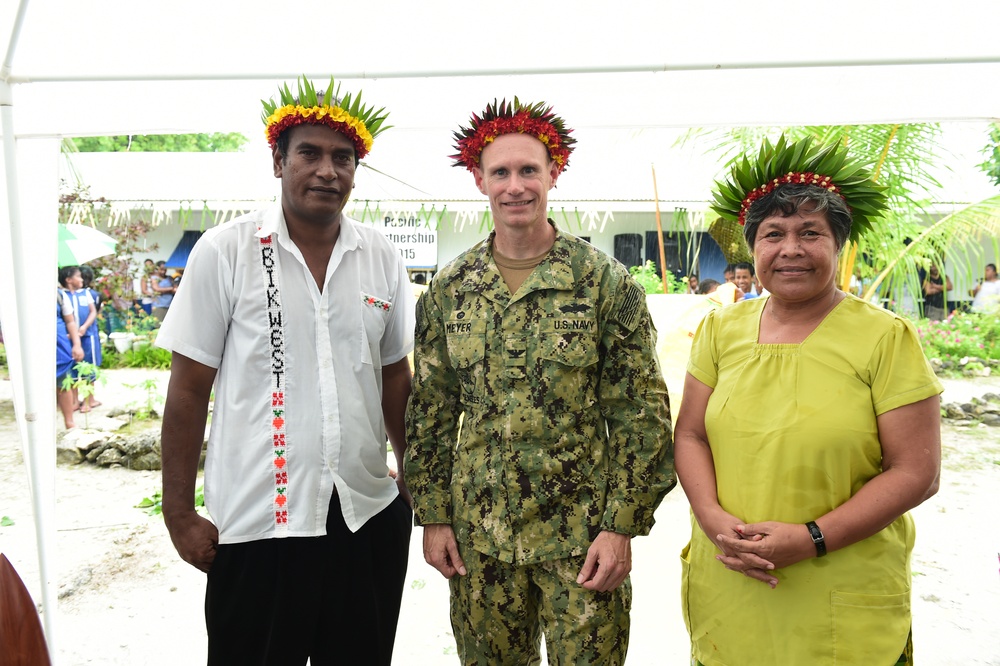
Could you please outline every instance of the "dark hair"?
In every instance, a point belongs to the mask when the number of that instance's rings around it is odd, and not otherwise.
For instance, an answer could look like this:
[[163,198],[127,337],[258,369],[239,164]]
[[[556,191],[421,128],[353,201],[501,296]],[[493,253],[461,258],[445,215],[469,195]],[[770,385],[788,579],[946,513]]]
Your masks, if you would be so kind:
[[748,270],[751,276],[751,277],[755,276],[755,270],[753,264],[746,262],[740,262],[735,264],[733,268],[733,272],[740,269]]
[[58,270],[58,281],[63,287],[67,287],[66,280],[78,273],[82,272],[79,266],[64,266]]
[[83,265],[79,267],[85,288],[89,288],[90,285],[94,279],[95,275],[94,271],[89,265]]
[[825,212],[839,251],[845,244],[850,235],[852,224],[851,213],[843,199],[836,193],[814,185],[792,184],[778,186],[775,190],[754,202],[747,213],[743,232],[745,240],[752,252],[759,225],[767,218],[777,214],[786,217],[796,214],[804,207],[809,206],[809,212]]
[[985,264],[987,268],[992,268],[994,272],[997,272],[997,268],[996,264],[992,263]]
[[710,278],[703,280],[699,283],[697,293],[700,294],[708,294],[720,285],[720,283],[713,279]]
[[156,266],[157,268],[166,267],[166,262],[163,260],[161,260],[156,262]]

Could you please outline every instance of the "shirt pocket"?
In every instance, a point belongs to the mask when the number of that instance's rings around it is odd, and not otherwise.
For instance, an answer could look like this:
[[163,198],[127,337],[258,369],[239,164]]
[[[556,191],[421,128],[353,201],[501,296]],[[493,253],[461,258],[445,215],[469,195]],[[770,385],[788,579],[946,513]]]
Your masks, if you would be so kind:
[[841,665],[895,663],[904,650],[911,625],[910,592],[891,594],[871,594],[834,591],[831,596],[834,655],[834,664]]
[[380,344],[385,330],[388,317],[393,305],[390,301],[361,291],[360,298],[361,308],[360,357],[363,364],[381,366]]
[[449,360],[457,375],[463,403],[467,405],[477,405],[481,403],[484,394],[485,378],[486,334],[486,320],[470,320],[466,317],[451,319],[445,322],[445,333]]

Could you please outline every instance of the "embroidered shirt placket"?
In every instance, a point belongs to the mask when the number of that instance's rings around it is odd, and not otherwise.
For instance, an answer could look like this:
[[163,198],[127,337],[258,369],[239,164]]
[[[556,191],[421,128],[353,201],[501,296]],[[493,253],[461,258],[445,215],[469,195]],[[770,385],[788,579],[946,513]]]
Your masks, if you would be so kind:
[[276,536],[282,536],[288,533],[289,503],[288,448],[285,425],[285,336],[279,286],[279,273],[276,236],[273,234],[260,239],[261,266],[265,290],[268,331],[271,384],[271,410],[269,414],[272,440],[271,468],[274,478],[273,510]]

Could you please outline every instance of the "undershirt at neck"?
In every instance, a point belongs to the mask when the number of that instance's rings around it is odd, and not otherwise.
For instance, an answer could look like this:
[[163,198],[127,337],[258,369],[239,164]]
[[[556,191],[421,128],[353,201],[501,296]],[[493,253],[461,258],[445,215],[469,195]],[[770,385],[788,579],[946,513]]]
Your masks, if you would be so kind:
[[516,292],[531,273],[547,256],[551,248],[538,256],[525,259],[512,259],[501,254],[493,244],[492,249],[493,259],[511,294]]

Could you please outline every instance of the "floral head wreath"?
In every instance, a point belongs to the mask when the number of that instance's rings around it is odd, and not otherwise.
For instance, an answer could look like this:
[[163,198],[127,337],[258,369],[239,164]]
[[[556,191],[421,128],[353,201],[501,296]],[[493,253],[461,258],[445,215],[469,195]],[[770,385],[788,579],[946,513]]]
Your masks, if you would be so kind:
[[745,156],[733,165],[728,179],[717,182],[712,207],[723,218],[745,225],[747,212],[755,202],[785,184],[802,184],[816,186],[838,194],[851,211],[853,220],[851,238],[856,241],[865,232],[871,230],[875,219],[888,208],[885,187],[874,183],[870,170],[861,161],[849,158],[847,149],[836,142],[823,146],[812,146],[812,137],[789,143],[783,134],[776,144],[771,144],[766,138],[755,161]]
[[481,117],[473,114],[470,127],[461,127],[454,135],[458,153],[449,157],[455,160],[454,166],[464,166],[470,171],[479,166],[481,154],[485,147],[501,134],[524,133],[539,139],[546,147],[552,160],[556,162],[559,173],[567,168],[569,156],[573,150],[576,140],[568,135],[574,130],[566,128],[564,120],[553,113],[551,107],[542,102],[529,105],[522,104],[516,96],[511,105],[504,100],[487,106]]
[[286,83],[279,91],[279,103],[272,100],[261,100],[264,109],[262,119],[266,127],[266,134],[270,147],[274,148],[280,135],[289,128],[305,123],[325,125],[346,135],[354,144],[358,160],[363,159],[371,149],[375,137],[390,127],[382,125],[388,115],[383,108],[376,110],[361,103],[362,96],[360,91],[354,99],[349,92],[340,98],[340,89],[332,77],[322,99],[318,98],[315,88],[303,75],[298,81],[298,95],[294,96]]

